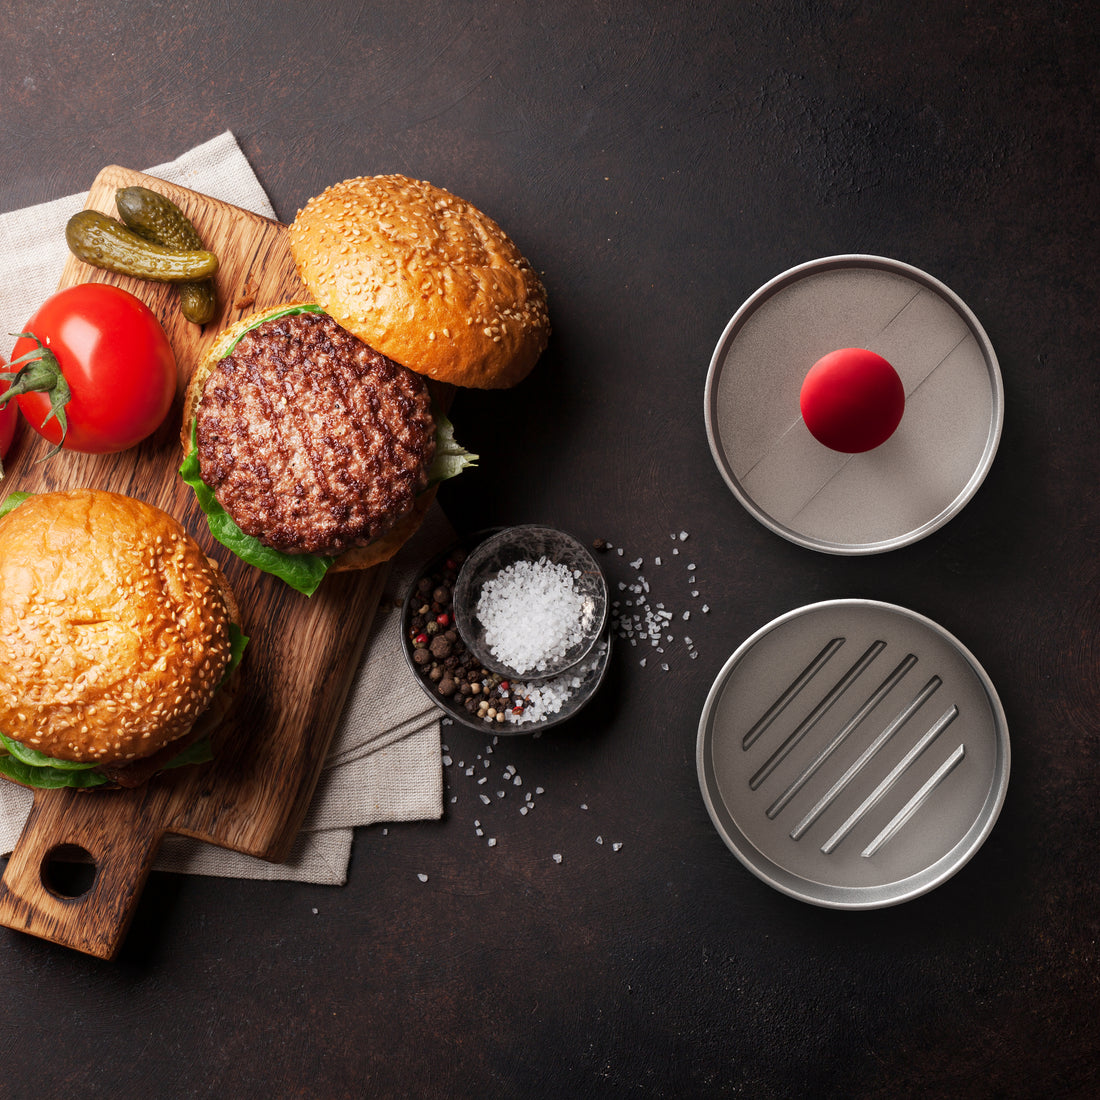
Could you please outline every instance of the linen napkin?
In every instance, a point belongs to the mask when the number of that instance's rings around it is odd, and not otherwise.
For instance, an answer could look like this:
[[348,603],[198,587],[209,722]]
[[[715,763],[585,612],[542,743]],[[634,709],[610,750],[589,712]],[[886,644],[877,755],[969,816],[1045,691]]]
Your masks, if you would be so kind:
[[[158,853],[155,869],[228,877],[293,880],[336,885],[345,883],[355,827],[377,823],[439,818],[442,814],[442,768],[438,712],[414,682],[401,654],[400,613],[395,604],[420,564],[447,544],[454,535],[436,504],[421,529],[391,564],[387,585],[304,825],[285,864],[273,864],[188,838],[167,835]],[[0,216],[0,339],[21,330],[40,303],[55,290],[67,255],[63,226],[71,215],[84,207],[87,194],[77,194]],[[231,132],[225,132],[171,162],[145,170],[152,175],[268,217],[275,217],[271,204]],[[0,853],[10,854],[31,808],[32,792],[0,780]],[[408,691],[393,691],[393,685],[407,682]]]

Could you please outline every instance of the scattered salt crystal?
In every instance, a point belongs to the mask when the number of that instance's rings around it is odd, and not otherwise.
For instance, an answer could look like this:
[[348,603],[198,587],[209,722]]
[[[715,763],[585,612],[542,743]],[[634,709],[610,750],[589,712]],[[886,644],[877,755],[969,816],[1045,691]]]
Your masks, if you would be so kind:
[[507,792],[503,790],[498,790],[496,794],[498,798],[504,798]]
[[648,660],[644,657],[640,659],[639,663],[641,667],[645,667],[646,665],[646,660]]
[[519,811],[521,815],[525,815],[528,813],[529,807],[528,805],[521,806]]
[[693,598],[697,598],[699,595],[699,591],[697,590],[692,590],[691,594]]
[[640,568],[643,563],[643,558],[639,557],[630,563],[631,568],[636,569]]
[[520,776],[516,775],[513,780],[513,785],[518,786],[522,786],[522,780]]
[[656,556],[654,560],[654,564],[658,566],[662,565],[662,560],[660,556]]
[[617,555],[622,556],[623,554],[623,548],[621,547],[617,547],[616,550]]
[[485,794],[480,794],[479,797],[482,802],[487,805],[491,803],[491,799]]
[[688,532],[682,530],[679,534],[679,540],[682,541],[686,540],[689,536],[688,537]]
[[685,622],[690,619],[690,610],[683,611],[682,618]]
[[479,837],[483,836],[484,834],[482,829],[481,828],[477,828],[476,830],[475,828],[475,835]]
[[600,835],[596,837],[596,843],[601,845],[604,843],[602,835]]
[[694,563],[687,566],[687,570],[690,572],[694,572],[696,570],[696,566]]
[[311,909],[312,914],[317,915],[319,911],[318,912],[318,908],[315,907]]
[[582,803],[580,807],[583,810],[587,811],[589,807],[586,803]]
[[615,851],[619,851],[623,846],[622,842],[616,842],[612,844],[612,849]]
[[537,795],[541,795],[546,792],[543,787],[539,786],[535,788],[535,792]]
[[444,766],[450,766],[452,763],[452,758],[448,755],[444,755],[442,758],[442,762]]
[[562,858],[563,858],[561,853],[555,853],[552,857],[553,861],[558,864],[562,863]]
[[495,847],[497,842],[495,837],[487,839],[487,845],[490,847]]
[[664,671],[668,671],[670,666],[666,663],[662,663],[660,668]]
[[487,781],[487,776],[483,776],[477,779],[477,785],[484,785]]
[[417,876],[420,882],[424,883],[428,881],[428,875],[419,872]]
[[703,604],[701,610],[704,614],[709,613],[710,608],[708,604]]

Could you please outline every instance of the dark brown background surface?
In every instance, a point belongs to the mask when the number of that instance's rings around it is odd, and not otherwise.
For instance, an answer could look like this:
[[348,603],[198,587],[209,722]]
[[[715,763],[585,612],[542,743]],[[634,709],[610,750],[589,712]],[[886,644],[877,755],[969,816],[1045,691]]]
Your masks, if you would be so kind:
[[[121,957],[107,964],[0,929],[0,1094],[15,1096],[1086,1096],[1099,1087],[1097,708],[1097,113],[1100,53],[1092,4],[602,4],[225,4],[130,5],[111,0],[97,5],[17,4],[1,20],[0,211],[79,191],[109,162],[143,169],[232,128],[284,221],[331,181],[391,170],[429,179],[475,202],[502,223],[546,278],[556,335],[535,374],[510,393],[459,395],[452,417],[482,464],[440,495],[459,528],[539,520],[627,548],[607,565],[613,581],[634,579],[629,560],[668,552],[670,532],[684,530],[710,615],[690,621],[698,660],[672,652],[667,674],[622,647],[602,696],[561,733],[502,743],[493,759],[544,790],[531,814],[483,809],[458,760],[473,761],[485,739],[452,729],[443,821],[360,830],[344,889],[152,875]],[[785,898],[744,871],[712,828],[696,786],[694,752],[698,715],[713,677],[740,641],[776,615],[814,600],[853,595],[901,603],[941,623],[974,652],[999,689],[1012,733],[1012,773],[1005,809],[987,844],[957,876],[928,896],[887,911],[838,914]],[[761,283],[800,261],[846,251],[885,254],[927,270],[960,294],[985,326],[1000,357],[1008,405],[1001,449],[987,482],[959,517],[917,546],[869,559],[832,558],[794,547],[753,522],[728,492],[708,454],[701,406],[708,359],[731,313]],[[689,607],[685,582],[662,573],[670,605]]]

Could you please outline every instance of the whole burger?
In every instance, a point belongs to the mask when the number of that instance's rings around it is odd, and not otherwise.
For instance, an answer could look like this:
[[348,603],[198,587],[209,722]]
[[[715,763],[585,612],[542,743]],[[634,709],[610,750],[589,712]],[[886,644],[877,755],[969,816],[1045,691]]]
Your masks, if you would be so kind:
[[208,735],[229,706],[232,675],[244,646],[237,605],[222,573],[173,518],[152,505],[114,493],[84,489],[7,498],[0,521],[0,774],[28,787],[138,786],[159,770],[210,758]]
[[454,386],[496,388],[514,385],[528,374],[547,343],[549,328],[545,291],[534,270],[499,226],[470,204],[428,183],[393,175],[344,180],[305,204],[288,232],[299,275],[315,300],[272,307],[221,333],[192,376],[185,405],[182,435],[186,456],[181,472],[197,493],[215,536],[245,560],[311,593],[328,569],[366,568],[391,557],[418,527],[439,483],[476,459],[455,442],[452,428],[428,388],[428,379]]

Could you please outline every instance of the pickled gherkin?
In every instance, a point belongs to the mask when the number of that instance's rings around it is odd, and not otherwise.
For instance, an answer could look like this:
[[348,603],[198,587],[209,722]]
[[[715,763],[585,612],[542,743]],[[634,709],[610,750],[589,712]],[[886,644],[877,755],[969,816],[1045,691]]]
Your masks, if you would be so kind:
[[218,269],[218,257],[205,249],[181,251],[146,239],[107,215],[95,210],[82,210],[72,216],[66,226],[66,238],[69,248],[79,259],[94,266],[117,273],[155,281],[179,283],[210,278]]
[[[130,186],[116,191],[115,200],[120,216],[127,227],[146,239],[166,247],[187,251],[203,250],[204,246],[200,236],[190,221],[175,203],[160,193],[141,186]],[[215,287],[212,278],[178,284],[181,311],[188,320],[201,325],[213,319],[216,309]]]

